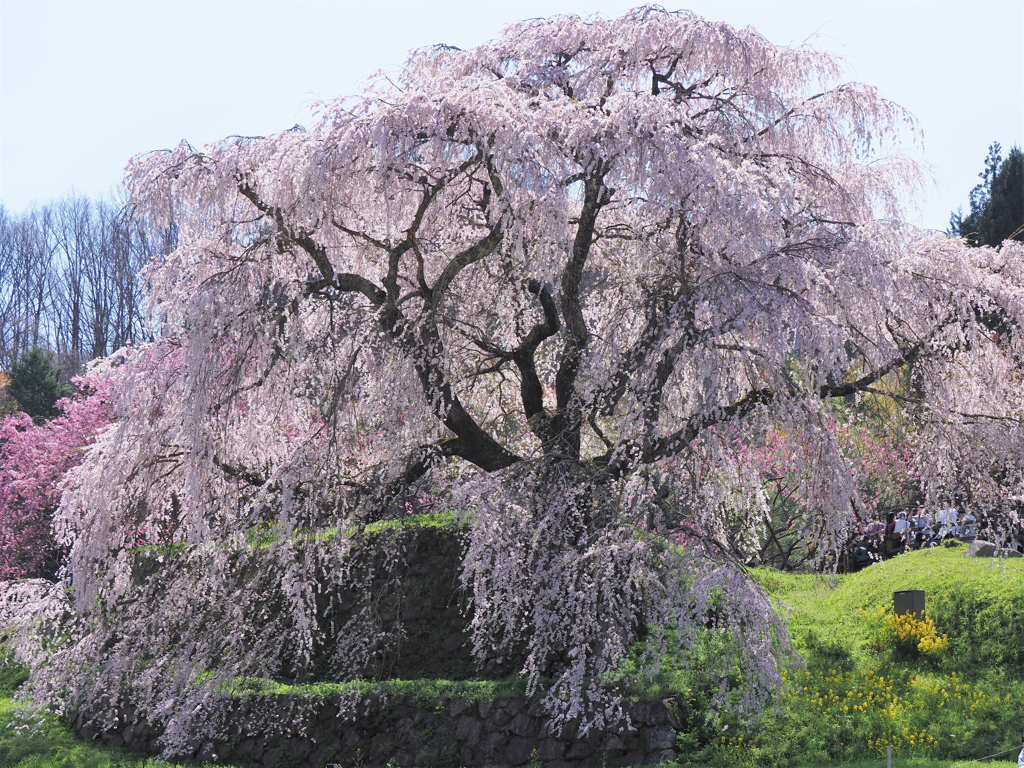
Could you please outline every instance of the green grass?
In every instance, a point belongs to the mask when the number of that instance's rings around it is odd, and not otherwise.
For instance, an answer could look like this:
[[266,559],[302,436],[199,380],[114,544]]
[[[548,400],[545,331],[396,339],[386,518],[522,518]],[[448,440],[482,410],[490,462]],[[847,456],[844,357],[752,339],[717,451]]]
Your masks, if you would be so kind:
[[187,768],[184,764],[165,762],[123,750],[111,749],[77,738],[72,731],[52,716],[28,710],[10,698],[0,698],[0,765],[4,768]]
[[929,616],[939,613],[956,597],[965,594],[993,604],[1010,605],[1024,596],[1024,558],[1001,559],[965,557],[965,547],[937,547],[908,553],[873,565],[857,573],[835,576],[825,576],[783,573],[766,569],[755,569],[753,576],[777,602],[777,610],[786,620],[791,633],[799,640],[800,635],[808,630],[841,643],[859,656],[871,631],[871,620],[864,614],[880,607],[892,607],[892,592],[915,589],[924,590],[926,594],[926,612]]
[[355,694],[361,696],[380,694],[395,697],[407,697],[421,705],[430,705],[437,698],[461,698],[474,702],[484,699],[499,699],[525,696],[526,680],[518,678],[499,680],[462,680],[428,679],[406,680],[394,679],[377,681],[359,680],[344,682],[323,682],[295,685],[264,679],[248,678],[225,683],[225,689],[236,695],[255,694],[259,695],[304,696],[324,699],[337,695]]

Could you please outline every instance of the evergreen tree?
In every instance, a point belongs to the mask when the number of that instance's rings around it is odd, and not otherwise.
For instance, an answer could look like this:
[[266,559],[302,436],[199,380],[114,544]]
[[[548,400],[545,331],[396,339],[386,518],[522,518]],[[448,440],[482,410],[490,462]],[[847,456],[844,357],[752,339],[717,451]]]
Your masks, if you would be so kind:
[[34,423],[39,424],[57,415],[56,401],[74,393],[72,387],[62,379],[61,370],[54,364],[52,354],[37,347],[27,351],[21,358],[13,363],[8,374],[10,381],[8,391],[17,403],[20,409],[32,417]]
[[996,142],[990,146],[985,162],[985,170],[978,176],[983,180],[970,193],[970,213],[966,216],[959,210],[950,217],[950,233],[965,237],[971,245],[983,245],[996,246],[1007,239],[1024,240],[1024,155],[1019,147],[1013,147],[1006,158],[1002,159],[1000,143]]

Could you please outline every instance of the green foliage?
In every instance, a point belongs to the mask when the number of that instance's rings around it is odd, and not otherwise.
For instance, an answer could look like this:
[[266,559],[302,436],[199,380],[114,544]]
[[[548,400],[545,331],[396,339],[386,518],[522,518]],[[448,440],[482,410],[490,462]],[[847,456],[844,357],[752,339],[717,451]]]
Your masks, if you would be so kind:
[[3,646],[0,644],[0,698],[9,697],[13,695],[29,677],[29,669],[15,660],[12,655],[3,653]]
[[122,750],[111,749],[77,738],[71,730],[50,715],[27,709],[8,698],[0,698],[0,765],[4,768],[197,768],[176,763],[168,763]]
[[51,354],[39,348],[34,348],[24,353],[20,359],[12,363],[8,376],[10,380],[8,391],[17,403],[19,408],[30,416],[38,424],[57,416],[56,401],[73,394],[73,388],[63,380],[60,368],[55,365]]
[[1002,159],[1000,146],[997,142],[990,145],[983,172],[978,176],[983,180],[970,192],[970,213],[964,217],[959,210],[950,217],[950,232],[966,238],[971,245],[982,245],[997,246],[1005,239],[1024,240],[1024,155],[1018,147],[1013,147],[1006,158]]
[[[877,766],[890,745],[897,766],[968,765],[962,761],[1017,748],[1024,695],[1024,670],[1020,639],[1024,634],[1024,561],[967,558],[963,548],[937,548],[904,555],[845,576],[800,575],[760,569],[752,575],[775,600],[787,622],[803,661],[786,672],[785,685],[772,710],[751,727],[727,717],[709,718],[679,740],[680,764],[746,768],[792,768],[841,764]],[[928,621],[891,615],[892,592],[912,588],[926,590]]]
[[408,698],[420,705],[427,706],[442,698],[451,699],[461,698],[471,702],[524,696],[526,692],[526,682],[520,678],[511,678],[503,680],[463,680],[429,679],[405,680],[395,679],[378,681],[360,680],[341,682],[323,682],[293,685],[265,679],[245,678],[221,684],[221,690],[240,697],[251,695],[296,696],[325,699],[337,696],[350,696],[365,697],[377,695]]
[[950,636],[950,642],[946,653],[949,666],[976,677],[984,677],[997,672],[1024,678],[1024,591],[1009,596],[1001,590],[996,594],[971,584],[965,584],[963,589],[958,590],[937,601],[932,613],[938,626]]

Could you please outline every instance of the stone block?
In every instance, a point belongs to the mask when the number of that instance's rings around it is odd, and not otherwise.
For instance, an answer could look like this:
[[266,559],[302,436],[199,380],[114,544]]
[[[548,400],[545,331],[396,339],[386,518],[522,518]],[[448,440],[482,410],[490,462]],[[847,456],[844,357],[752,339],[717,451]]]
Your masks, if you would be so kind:
[[570,761],[584,760],[594,754],[594,747],[586,741],[575,741],[569,745],[568,751],[565,758]]
[[648,703],[646,711],[646,718],[645,723],[650,726],[660,726],[669,725],[671,721],[671,716],[668,708],[663,701],[652,701]]
[[537,747],[537,758],[546,763],[556,760],[561,760],[565,755],[567,746],[565,742],[559,739],[553,738],[547,738],[540,741]]
[[618,735],[614,733],[608,733],[605,737],[601,748],[605,751],[623,751],[626,749],[626,745]]
[[648,728],[642,731],[644,750],[648,753],[666,749],[670,749],[675,745],[676,737],[676,731],[670,726],[665,725]]
[[509,744],[505,751],[505,756],[509,763],[514,766],[522,765],[528,762],[534,755],[536,747],[534,741],[531,739],[519,736],[515,736],[510,739]]
[[538,726],[535,720],[524,713],[521,713],[512,718],[508,726],[508,731],[514,735],[532,739],[535,738],[538,732]]
[[440,753],[439,747],[435,744],[427,744],[418,751],[414,759],[414,765],[419,766],[424,766],[432,768],[438,764]]
[[413,753],[407,750],[399,749],[393,754],[391,758],[396,764],[402,768],[412,768],[415,762]]
[[966,553],[968,557],[993,557],[999,548],[993,543],[979,539],[977,539],[968,545]]
[[527,706],[527,702],[520,698],[513,698],[504,701],[501,706],[501,710],[507,713],[512,717],[519,714]]
[[289,763],[299,763],[309,757],[315,746],[311,740],[307,738],[292,738],[282,743],[281,748],[284,762]]
[[395,747],[393,734],[385,731],[374,735],[370,742],[369,750],[371,755],[375,758],[387,758],[393,752]]
[[675,760],[677,756],[675,750],[671,749],[665,749],[648,755],[646,762],[653,764],[658,764]]
[[449,713],[452,718],[457,718],[465,712],[468,708],[469,704],[465,698],[456,698],[451,701],[449,708]]
[[482,723],[477,719],[469,715],[463,715],[458,721],[455,733],[456,740],[467,742],[469,745],[474,746],[479,742],[482,730]]
[[487,720],[491,715],[493,711],[493,707],[491,701],[484,699],[478,700],[477,708],[480,718]]
[[498,731],[499,732],[488,733],[481,738],[479,743],[480,747],[481,758],[485,761],[490,761],[500,756],[508,742],[508,737],[504,732]]

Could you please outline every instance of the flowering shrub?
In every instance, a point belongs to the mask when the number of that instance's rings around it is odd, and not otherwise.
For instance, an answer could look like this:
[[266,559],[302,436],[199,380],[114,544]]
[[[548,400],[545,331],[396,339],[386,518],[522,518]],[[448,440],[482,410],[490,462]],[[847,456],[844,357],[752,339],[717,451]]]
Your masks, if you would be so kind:
[[933,620],[926,618],[917,618],[915,614],[898,615],[882,608],[871,615],[879,624],[871,640],[871,647],[878,652],[889,655],[893,658],[907,660],[924,657],[937,657],[949,644],[949,636],[938,634]]
[[[819,430],[806,433],[791,431],[775,424],[765,435],[745,435],[736,439],[744,444],[740,452],[757,467],[765,483],[769,511],[757,562],[783,570],[791,570],[816,560],[830,564],[827,555],[832,547],[841,548],[859,531],[856,521],[884,517],[886,511],[909,504],[920,491],[917,449],[906,435],[878,429],[878,424],[869,420],[851,421],[833,416],[824,420]],[[827,459],[829,455],[841,459],[842,472],[832,482],[845,484],[847,508],[844,520],[836,525],[827,538],[831,546],[808,547],[808,542],[820,539],[817,509],[834,501],[829,488],[822,486],[807,469]]]
[[711,747],[700,758],[713,765],[766,767],[823,763],[883,757],[890,746],[896,756],[941,759],[957,759],[991,752],[1013,729],[1021,697],[991,688],[988,683],[964,681],[957,673],[927,673],[890,667],[884,664],[853,668],[803,669],[787,672],[779,709],[750,730],[734,726],[723,729]]
[[57,402],[60,416],[38,425],[25,413],[12,414],[0,421],[0,580],[54,575],[60,555],[51,526],[52,514],[61,498],[61,482],[66,472],[81,461],[86,447],[92,442],[98,431],[112,421],[112,411],[105,398],[106,382],[93,378],[75,380],[82,393]]

